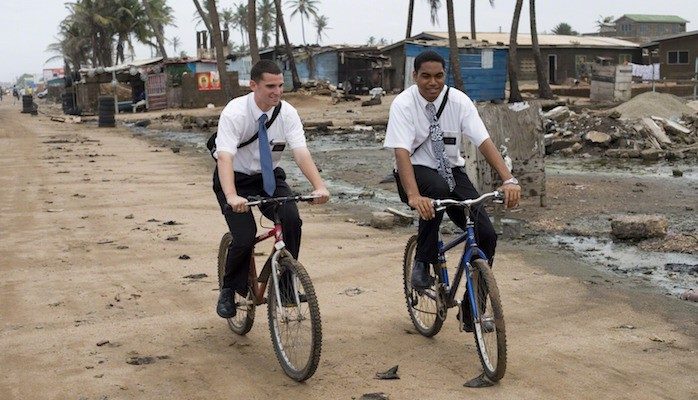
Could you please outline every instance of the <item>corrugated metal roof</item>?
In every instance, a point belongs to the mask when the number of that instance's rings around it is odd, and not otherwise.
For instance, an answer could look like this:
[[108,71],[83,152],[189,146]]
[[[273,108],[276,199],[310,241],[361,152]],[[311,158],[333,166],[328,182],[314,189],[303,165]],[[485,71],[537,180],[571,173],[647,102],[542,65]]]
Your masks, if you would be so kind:
[[648,43],[644,43],[641,47],[646,47],[656,45],[660,42],[679,38],[691,36],[698,35],[698,30],[694,30],[694,31],[685,32],[659,37]]
[[680,17],[673,15],[657,15],[635,14],[625,14],[616,20],[617,21],[623,17],[627,18],[636,22],[642,22],[665,23],[683,23],[690,22]]
[[[550,34],[538,34],[538,41],[540,46],[569,47],[596,47],[611,48],[615,47],[638,48],[639,44],[624,40],[610,37],[558,35]],[[509,33],[483,33],[477,32],[477,39],[481,41],[485,40],[492,44],[500,42],[507,46],[509,42]],[[517,34],[517,44],[520,46],[532,46],[531,34]],[[449,34],[446,32],[424,32],[414,37],[420,38],[420,36],[447,39]],[[469,32],[455,32],[459,38],[471,36]]]
[[95,73],[108,73],[117,72],[121,71],[128,70],[132,67],[140,67],[148,65],[157,63],[163,60],[163,57],[156,57],[147,59],[134,60],[130,62],[116,65],[109,67],[86,68],[82,68],[78,71],[84,73],[94,72]]

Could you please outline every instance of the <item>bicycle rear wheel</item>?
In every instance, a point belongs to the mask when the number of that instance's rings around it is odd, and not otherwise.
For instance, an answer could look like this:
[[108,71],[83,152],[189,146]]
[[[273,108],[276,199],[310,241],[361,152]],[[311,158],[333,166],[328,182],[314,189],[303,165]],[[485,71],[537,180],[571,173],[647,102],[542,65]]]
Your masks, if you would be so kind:
[[504,376],[506,368],[506,336],[504,318],[498,288],[492,271],[486,262],[478,259],[472,263],[473,271],[473,289],[476,294],[476,302],[480,310],[479,318],[473,317],[475,341],[479,356],[486,376],[493,381],[498,381]]
[[288,253],[285,249],[279,259],[278,281],[287,276],[290,283],[289,290],[282,290],[279,294],[281,305],[277,299],[277,292],[278,288],[274,286],[271,276],[269,282],[268,309],[269,329],[277,358],[285,373],[291,378],[300,382],[310,378],[315,372],[318,366],[321,352],[322,341],[321,320],[317,298],[311,280],[304,267]]
[[[411,283],[411,279],[417,241],[417,236],[413,235],[408,241],[405,249],[403,261],[403,280],[407,309],[414,326],[420,334],[426,337],[431,337],[437,334],[443,325],[444,319],[440,314],[437,300],[438,292],[438,280],[434,279],[434,285],[420,292],[413,289]],[[429,272],[433,275],[433,270]]]
[[[246,298],[235,292],[234,296],[234,300],[237,310],[236,315],[232,318],[227,319],[229,327],[233,332],[239,335],[244,335],[250,331],[254,323],[255,313],[255,304],[252,286],[248,284],[248,292]],[[225,271],[228,248],[232,241],[232,236],[229,232],[223,235],[219,248],[218,259],[218,275],[219,289],[222,288]]]

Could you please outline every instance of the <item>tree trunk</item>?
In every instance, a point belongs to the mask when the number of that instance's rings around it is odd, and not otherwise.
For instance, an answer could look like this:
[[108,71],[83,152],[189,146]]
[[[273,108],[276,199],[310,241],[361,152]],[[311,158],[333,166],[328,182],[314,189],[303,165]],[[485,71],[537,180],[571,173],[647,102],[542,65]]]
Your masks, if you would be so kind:
[[308,59],[309,79],[316,79],[315,62],[313,58],[313,54],[311,48],[311,46],[306,45],[305,48],[306,53],[308,57]]
[[222,41],[219,18],[215,0],[208,0],[208,10],[211,21],[212,32],[211,33],[216,53],[217,64],[221,85],[228,99],[232,99],[234,94],[232,92],[232,86],[230,82],[228,74],[227,74],[223,42]]
[[471,35],[470,39],[472,40],[476,40],[476,35],[475,14],[475,1],[477,0],[470,0],[470,13],[471,31]]
[[198,12],[206,28],[209,33],[212,33],[212,29],[211,24],[206,13],[202,7],[201,6],[198,0],[193,0],[193,1]]
[[124,41],[122,37],[122,34],[119,34],[118,36],[116,48],[116,57],[115,64],[119,64],[119,61],[123,62],[125,61],[124,48],[124,44],[123,46]]
[[414,5],[414,0],[409,0],[408,11],[408,15],[406,33],[406,38],[409,38],[411,35],[413,19]]
[[295,60],[293,56],[293,52],[289,41],[283,16],[280,0],[274,0],[276,9],[277,17],[277,23],[281,29],[284,40],[285,45],[286,53],[289,63],[291,69],[293,85],[293,91],[297,90],[301,87],[301,83],[299,77],[296,67]]
[[457,43],[457,34],[455,29],[455,25],[453,4],[453,0],[446,0],[447,9],[448,31],[449,37],[450,59],[450,67],[455,83],[456,88],[465,92],[464,82],[461,73],[458,44]]
[[165,45],[163,28],[159,22],[153,18],[152,12],[149,4],[149,0],[142,0],[143,5],[145,13],[148,19],[150,25],[156,37],[160,54],[164,59],[168,59]]
[[518,86],[518,73],[517,42],[518,29],[523,0],[517,0],[513,17],[510,35],[508,66],[509,79],[510,83],[509,103],[520,102],[523,100]]
[[257,26],[256,19],[256,0],[248,0],[248,10],[247,23],[249,36],[249,40],[250,52],[252,60],[252,65],[256,64],[260,60],[259,49],[257,39],[256,30]]
[[544,63],[540,49],[537,34],[535,7],[535,0],[529,0],[530,12],[530,26],[532,42],[532,47],[536,68],[539,96],[540,98],[551,99],[554,97],[546,75],[547,69]]

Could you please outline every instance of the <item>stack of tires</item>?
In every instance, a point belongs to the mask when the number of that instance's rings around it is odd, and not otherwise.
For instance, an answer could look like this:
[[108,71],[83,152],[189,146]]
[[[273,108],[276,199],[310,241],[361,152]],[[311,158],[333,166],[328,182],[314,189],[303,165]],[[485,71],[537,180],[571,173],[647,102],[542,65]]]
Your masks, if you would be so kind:
[[33,110],[33,96],[31,95],[23,95],[22,98],[22,113],[31,113]]
[[98,99],[98,127],[115,127],[115,107],[114,98],[110,96],[100,96]]

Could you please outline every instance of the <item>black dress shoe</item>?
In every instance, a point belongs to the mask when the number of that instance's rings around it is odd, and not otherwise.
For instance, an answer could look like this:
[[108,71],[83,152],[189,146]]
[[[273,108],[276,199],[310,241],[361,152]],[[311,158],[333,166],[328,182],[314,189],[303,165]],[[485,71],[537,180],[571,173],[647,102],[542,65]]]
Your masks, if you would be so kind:
[[429,264],[424,262],[419,261],[415,261],[413,267],[411,278],[411,285],[413,289],[417,290],[421,290],[425,289],[429,287],[433,284],[433,278],[429,274]]
[[218,315],[223,318],[233,318],[236,314],[237,310],[234,301],[234,289],[230,288],[221,288],[216,310]]

